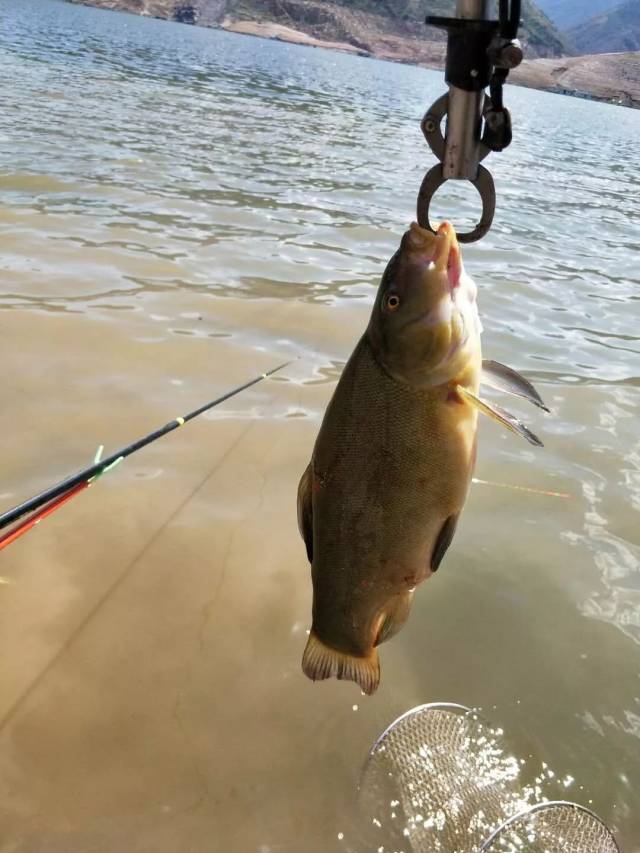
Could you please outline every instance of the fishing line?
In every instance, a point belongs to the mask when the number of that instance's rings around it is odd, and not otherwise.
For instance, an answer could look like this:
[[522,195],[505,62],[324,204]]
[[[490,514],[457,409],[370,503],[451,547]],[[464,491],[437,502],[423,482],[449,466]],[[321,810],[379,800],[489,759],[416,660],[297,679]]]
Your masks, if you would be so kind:
[[572,497],[569,493],[553,491],[543,490],[535,488],[512,484],[489,481],[473,477],[471,483],[502,488],[544,496],[568,499]]

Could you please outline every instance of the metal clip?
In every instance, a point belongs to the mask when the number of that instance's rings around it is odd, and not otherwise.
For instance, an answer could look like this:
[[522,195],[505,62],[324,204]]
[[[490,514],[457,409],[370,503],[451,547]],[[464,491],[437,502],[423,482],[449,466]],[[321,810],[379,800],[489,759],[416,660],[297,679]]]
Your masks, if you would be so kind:
[[[435,231],[430,221],[429,212],[431,201],[437,191],[452,175],[445,175],[444,165],[447,160],[447,144],[442,132],[442,123],[449,110],[449,94],[445,94],[434,103],[421,122],[421,129],[432,151],[440,162],[429,171],[423,181],[419,192],[417,208],[417,221],[422,227]],[[490,228],[494,217],[496,203],[495,186],[491,175],[487,169],[478,164],[493,150],[481,140],[477,140],[474,144],[472,167],[475,171],[475,177],[467,178],[478,191],[482,201],[482,212],[480,220],[472,231],[457,234],[459,241],[465,243],[475,242],[485,235]],[[485,96],[483,107],[483,117],[492,111],[493,105],[491,98]],[[454,173],[458,167],[455,162],[449,162],[449,170]]]
[[[490,173],[480,164],[490,151],[500,151],[511,142],[511,126],[510,117],[502,102],[502,86],[510,68],[518,64],[523,55],[516,38],[520,7],[518,0],[500,0],[500,21],[489,20],[489,0],[457,0],[457,18],[428,17],[426,22],[448,31],[446,78],[450,91],[435,102],[423,119],[421,126],[429,146],[440,162],[428,172],[422,183],[418,198],[417,215],[420,226],[434,230],[428,216],[433,195],[446,180],[468,180],[479,192],[482,202],[482,214],[476,226],[468,233],[458,234],[458,239],[465,243],[477,241],[489,231],[493,220],[496,203],[495,186]],[[442,124],[446,116],[446,132],[442,133]],[[489,84],[491,92],[491,98],[484,91]]]

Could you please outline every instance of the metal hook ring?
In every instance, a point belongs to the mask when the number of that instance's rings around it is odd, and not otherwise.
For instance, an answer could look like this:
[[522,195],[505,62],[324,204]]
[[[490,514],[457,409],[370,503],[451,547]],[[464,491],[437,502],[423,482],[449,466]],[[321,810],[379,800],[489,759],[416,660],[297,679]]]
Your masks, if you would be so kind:
[[[490,230],[495,212],[496,199],[494,182],[490,172],[483,166],[479,166],[478,176],[475,180],[470,182],[479,192],[483,205],[481,217],[474,229],[470,232],[456,234],[460,243],[471,243],[479,240]],[[419,191],[417,206],[417,220],[419,225],[424,228],[436,233],[436,230],[432,227],[429,216],[430,204],[436,192],[448,180],[443,176],[442,164],[437,164],[426,174]]]

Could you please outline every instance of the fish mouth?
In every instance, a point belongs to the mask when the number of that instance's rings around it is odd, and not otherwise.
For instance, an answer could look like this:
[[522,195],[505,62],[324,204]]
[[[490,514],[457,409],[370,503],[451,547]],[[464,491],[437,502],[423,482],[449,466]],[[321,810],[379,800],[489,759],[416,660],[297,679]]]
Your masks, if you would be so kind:
[[410,223],[410,228],[406,235],[406,244],[410,254],[414,255],[422,263],[434,264],[436,271],[447,272],[451,293],[459,284],[463,269],[459,244],[453,225],[448,221],[444,221],[438,228],[435,234],[429,230],[423,228],[415,222]]

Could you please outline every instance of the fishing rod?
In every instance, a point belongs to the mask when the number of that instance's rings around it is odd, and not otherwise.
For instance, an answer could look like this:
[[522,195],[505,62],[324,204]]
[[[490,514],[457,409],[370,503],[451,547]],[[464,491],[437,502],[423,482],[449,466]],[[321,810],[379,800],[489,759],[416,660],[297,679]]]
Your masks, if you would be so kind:
[[289,361],[268,371],[236,388],[184,415],[176,418],[104,459],[100,459],[102,447],[98,451],[93,464],[0,515],[0,530],[18,521],[28,514],[33,513],[29,518],[0,538],[0,550],[10,544],[77,494],[87,488],[99,477],[106,473],[132,454],[209,410],[283,369],[293,362]]

